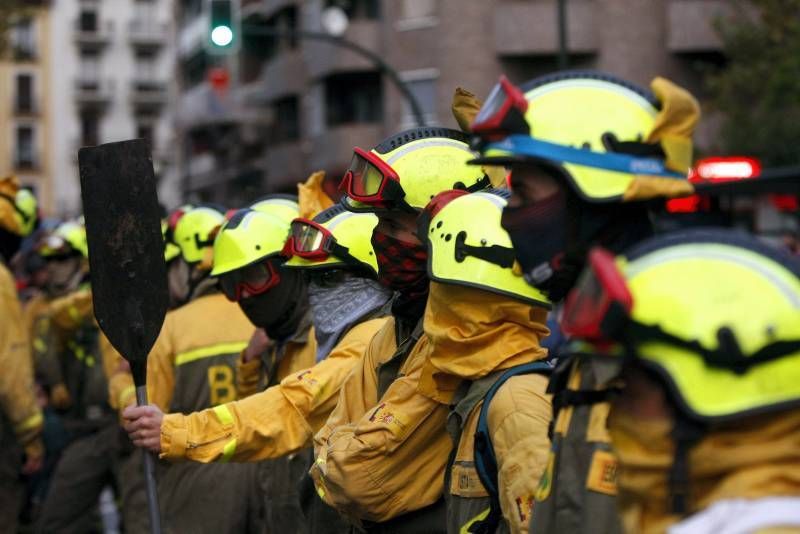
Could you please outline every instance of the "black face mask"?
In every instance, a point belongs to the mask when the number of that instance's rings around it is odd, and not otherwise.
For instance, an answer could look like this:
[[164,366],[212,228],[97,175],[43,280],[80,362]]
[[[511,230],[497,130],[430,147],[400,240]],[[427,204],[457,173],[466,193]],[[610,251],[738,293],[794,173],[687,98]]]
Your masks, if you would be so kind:
[[263,293],[239,300],[239,304],[242,310],[251,322],[257,327],[263,328],[272,340],[280,342],[286,340],[294,334],[308,310],[307,285],[300,270],[282,269],[280,273],[281,279],[277,286]]
[[584,268],[589,249],[594,246],[601,246],[615,253],[619,253],[652,234],[646,206],[639,204],[591,204],[583,201],[570,191],[563,191],[535,204],[515,208],[505,207],[500,223],[510,236],[520,265],[528,283],[544,292],[552,302],[562,301],[575,284]]
[[560,188],[558,192],[539,202],[518,207],[504,207],[501,219],[501,225],[509,234],[519,263],[528,283],[545,292],[549,289],[553,278],[559,269],[567,249],[568,241],[568,226],[569,222],[566,192]]
[[3,229],[0,229],[0,255],[6,263],[10,262],[21,246],[22,237],[16,234],[7,231]]

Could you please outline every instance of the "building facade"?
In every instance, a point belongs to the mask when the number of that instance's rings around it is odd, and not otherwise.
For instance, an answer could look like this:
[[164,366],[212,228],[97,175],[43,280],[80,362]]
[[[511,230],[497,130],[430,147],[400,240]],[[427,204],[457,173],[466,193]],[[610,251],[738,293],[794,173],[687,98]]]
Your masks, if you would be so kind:
[[24,185],[35,190],[44,211],[52,211],[55,200],[53,181],[54,177],[50,139],[52,134],[51,80],[50,41],[50,21],[47,2],[31,2],[31,8],[21,14],[11,27],[7,36],[7,47],[4,57],[0,58],[0,176],[15,174]]
[[[235,206],[264,193],[291,190],[313,170],[324,169],[333,180],[341,177],[349,162],[353,146],[370,147],[387,135],[415,124],[409,106],[390,79],[369,60],[324,41],[270,37],[259,33],[260,28],[323,31],[322,14],[325,7],[341,6],[350,21],[343,36],[378,54],[395,69],[421,103],[427,124],[457,127],[449,109],[453,93],[458,85],[484,98],[502,72],[518,83],[558,69],[558,2],[554,0],[240,0],[241,46],[238,53],[224,58],[207,53],[205,42],[206,21],[203,0],[181,0],[177,5],[178,32],[176,126],[180,188],[188,200],[222,201]],[[713,30],[713,20],[731,11],[723,0],[566,0],[567,40],[570,68],[600,69],[644,85],[658,74],[685,85],[703,100],[702,65],[720,63],[719,42]],[[709,145],[714,121],[707,119],[699,134],[700,146]]]
[[[173,142],[171,122],[167,106],[173,76],[174,36],[171,0],[57,0],[51,7],[51,72],[52,144],[55,205],[51,215],[70,216],[80,212],[80,195],[77,154],[80,147],[140,137],[150,141],[156,172],[163,184],[175,183],[167,178],[174,157],[169,149]],[[166,187],[160,187],[162,201],[170,204],[178,197]]]

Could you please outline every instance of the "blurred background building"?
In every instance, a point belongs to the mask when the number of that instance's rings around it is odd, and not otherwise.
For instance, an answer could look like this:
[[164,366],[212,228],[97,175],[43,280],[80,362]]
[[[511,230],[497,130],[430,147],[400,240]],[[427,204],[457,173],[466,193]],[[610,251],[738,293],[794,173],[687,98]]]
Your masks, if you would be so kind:
[[[49,139],[54,177],[54,195],[57,200],[53,215],[70,215],[80,211],[80,195],[77,160],[79,147],[139,137],[147,138],[151,143],[156,171],[163,180],[169,169],[171,154],[167,149],[173,136],[168,106],[170,83],[173,76],[174,40],[171,0],[52,0],[50,17],[50,61],[52,66],[50,95],[52,134]],[[176,195],[165,190],[162,199],[177,203]]]
[[[259,28],[323,31],[322,16],[324,9],[336,5],[345,11],[349,23],[342,36],[380,54],[400,75],[421,104],[427,124],[456,127],[449,108],[454,89],[459,85],[483,98],[502,72],[518,83],[557,69],[559,48],[557,0],[241,0],[242,40],[238,54],[221,58],[207,52],[204,42],[207,24],[201,0],[176,1],[178,26],[176,127],[180,189],[194,200],[218,200],[236,204],[258,193],[291,190],[313,170],[322,169],[337,179],[347,167],[353,145],[369,147],[388,134],[415,125],[409,106],[397,89],[369,60],[325,42],[296,38],[275,38],[258,34]],[[569,0],[566,4],[566,38],[570,68],[603,69],[646,86],[656,74],[669,77],[703,97],[702,66],[721,62],[720,45],[711,23],[731,7],[722,0]],[[699,136],[701,148],[713,129],[714,121],[706,120]],[[215,72],[225,80],[209,78],[210,67],[223,67]]]
[[52,74],[50,50],[51,36],[51,22],[48,10],[49,1],[32,2],[29,11],[7,32],[5,52],[0,58],[0,175],[15,174],[27,185],[35,188],[44,208],[50,212],[55,209],[54,194],[55,185],[51,138],[53,132],[51,99],[52,91]]

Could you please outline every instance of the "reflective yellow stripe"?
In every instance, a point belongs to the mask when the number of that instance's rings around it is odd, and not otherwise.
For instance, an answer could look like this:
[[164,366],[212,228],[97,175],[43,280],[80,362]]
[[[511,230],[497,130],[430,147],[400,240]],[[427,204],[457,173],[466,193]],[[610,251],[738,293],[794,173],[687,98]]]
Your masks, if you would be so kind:
[[247,342],[233,342],[229,343],[225,343],[194,349],[177,355],[175,359],[175,365],[181,365],[205,358],[226,354],[239,353],[247,347]]
[[37,337],[38,338],[35,338],[33,343],[34,349],[38,351],[39,352],[45,352],[47,348],[47,346],[45,342],[41,339]]
[[123,389],[120,393],[118,397],[118,403],[121,408],[127,407],[124,403],[127,398],[131,395],[135,395],[135,386],[131,385]]
[[19,434],[26,431],[37,427],[43,425],[43,417],[41,412],[38,412],[24,420],[15,426],[15,433]]
[[233,439],[227,443],[223,448],[223,455],[220,461],[223,463],[228,463],[236,450],[237,443],[237,439]]
[[320,498],[324,500],[326,493],[322,487],[321,486],[317,486],[317,492]]
[[220,422],[224,425],[231,425],[234,421],[233,416],[229,409],[226,405],[220,405],[213,408],[213,410]]
[[488,508],[483,511],[471,519],[465,524],[460,528],[460,534],[470,534],[470,529],[474,523],[484,520],[489,514],[491,508]]

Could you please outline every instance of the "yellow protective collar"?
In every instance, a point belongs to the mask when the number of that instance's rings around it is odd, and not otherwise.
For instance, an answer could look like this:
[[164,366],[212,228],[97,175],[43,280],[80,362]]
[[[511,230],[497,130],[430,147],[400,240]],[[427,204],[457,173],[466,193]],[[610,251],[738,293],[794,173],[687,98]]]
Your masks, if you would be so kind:
[[433,399],[443,401],[448,399],[461,379],[473,380],[483,377],[493,372],[547,357],[547,350],[540,346],[540,341],[550,333],[545,324],[547,313],[544,309],[534,307],[509,298],[473,288],[431,282],[429,296],[424,319],[424,331],[430,342],[428,359],[423,370],[419,388],[420,392]]
[[311,219],[322,211],[334,205],[333,201],[325,192],[322,186],[325,176],[325,171],[316,171],[309,176],[305,183],[297,183],[298,195],[299,217],[309,219]]
[[0,198],[0,228],[4,229],[12,233],[20,235],[21,231],[16,215],[16,211],[14,207],[14,203],[19,186],[19,180],[14,176],[7,176],[0,179],[0,193],[4,198]]
[[[478,113],[482,105],[481,101],[472,93],[458,86],[455,91],[452,102],[451,108],[453,115],[461,130],[466,133],[471,133],[471,124]],[[481,168],[491,181],[492,187],[497,188],[506,188],[506,177],[508,173],[503,166],[482,165]]]
[[[693,513],[721,500],[734,499],[753,499],[772,496],[795,496],[800,494],[800,412],[794,410],[767,416],[753,417],[725,428],[712,431],[690,450],[689,512]],[[607,421],[614,448],[620,460],[618,484],[620,509],[626,531],[645,534],[662,532],[682,518],[670,514],[670,500],[667,495],[668,474],[672,466],[674,445],[669,435],[671,426],[668,421],[645,421],[613,412]]]
[[687,172],[692,163],[692,136],[696,125],[700,117],[700,107],[696,99],[686,90],[661,77],[656,77],[651,83],[651,89],[661,103],[661,109],[655,119],[654,125],[645,141],[649,143],[660,143],[666,155],[666,167],[674,171],[683,173]]

